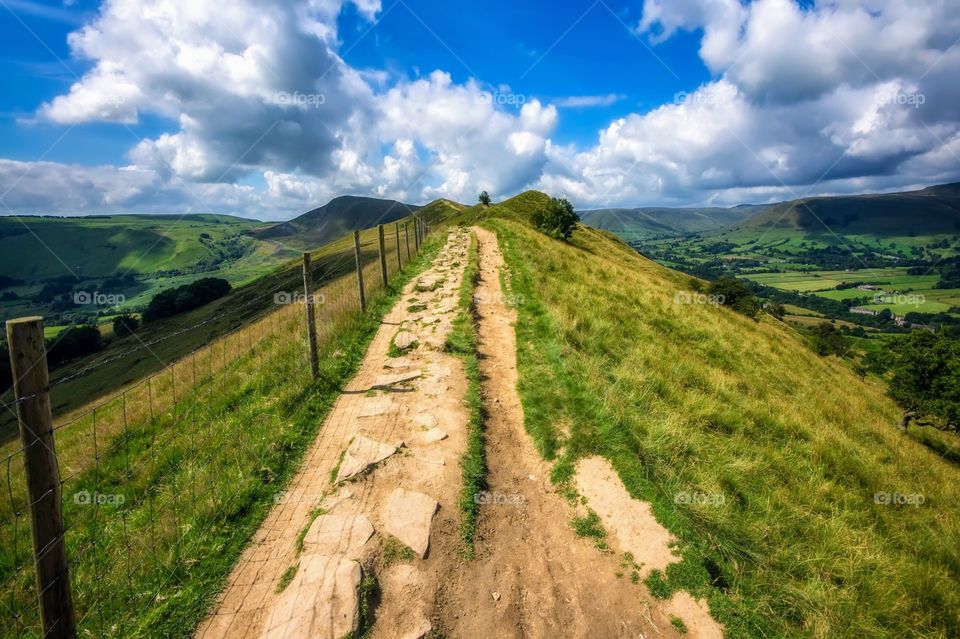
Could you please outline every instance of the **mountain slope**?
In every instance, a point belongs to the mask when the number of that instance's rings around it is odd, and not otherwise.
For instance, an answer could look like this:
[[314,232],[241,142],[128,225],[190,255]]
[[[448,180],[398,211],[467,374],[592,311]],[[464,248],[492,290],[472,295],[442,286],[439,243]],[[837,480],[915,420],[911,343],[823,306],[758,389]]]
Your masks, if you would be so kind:
[[579,211],[583,224],[599,229],[612,231],[627,241],[632,241],[657,237],[675,236],[714,230],[740,222],[762,210],[769,208],[765,205],[744,205],[730,208],[679,208],[657,207],[631,208],[613,208]]
[[[527,428],[544,457],[554,460],[553,479],[569,482],[577,459],[597,454],[609,459],[633,496],[651,503],[657,519],[679,538],[683,561],[646,581],[653,592],[664,597],[681,588],[709,601],[711,614],[724,624],[729,636],[783,637],[956,636],[960,631],[960,595],[953,586],[960,578],[960,469],[896,429],[899,412],[877,379],[860,380],[843,360],[816,356],[792,329],[766,315],[756,322],[725,308],[687,303],[690,278],[645,259],[606,232],[580,227],[569,244],[552,240],[523,223],[530,204],[547,196],[525,193],[522,199],[474,211],[482,224],[497,231],[510,272],[508,298],[516,300],[519,385]],[[923,506],[896,506],[876,497],[896,493],[925,496]]]
[[852,196],[806,198],[778,204],[749,218],[735,228],[734,232],[754,232],[758,230],[777,229],[813,235],[832,232],[842,235],[870,235],[884,237],[919,235],[956,234],[960,231],[960,183],[928,187],[920,191],[886,194],[875,194]]
[[315,247],[330,241],[349,232],[381,224],[391,223],[416,211],[420,207],[391,200],[352,196],[340,196],[332,200],[325,205],[309,211],[294,219],[253,231],[252,235],[258,239],[279,241],[287,247],[304,248]]

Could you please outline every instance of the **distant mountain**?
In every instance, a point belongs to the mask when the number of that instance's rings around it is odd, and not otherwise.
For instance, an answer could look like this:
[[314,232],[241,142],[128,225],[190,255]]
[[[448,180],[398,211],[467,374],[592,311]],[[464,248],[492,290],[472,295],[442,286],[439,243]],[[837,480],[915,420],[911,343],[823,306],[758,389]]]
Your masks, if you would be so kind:
[[743,221],[732,232],[749,232],[757,229],[787,231],[796,231],[804,235],[816,235],[824,233],[835,233],[839,235],[867,235],[881,237],[896,237],[956,234],[960,231],[960,182],[929,187],[922,190],[898,193],[806,198],[777,204]]
[[325,205],[307,212],[292,220],[254,230],[250,233],[258,239],[277,241],[288,247],[307,248],[314,248],[342,236],[347,233],[380,224],[386,224],[407,216],[418,210],[420,206],[407,204],[392,200],[353,196],[340,196],[332,200]]
[[711,207],[701,208],[680,208],[658,207],[628,208],[611,208],[582,211],[578,212],[584,224],[597,228],[613,232],[629,241],[661,237],[669,237],[715,230],[738,223],[761,211],[768,209],[770,205],[742,205],[730,208]]

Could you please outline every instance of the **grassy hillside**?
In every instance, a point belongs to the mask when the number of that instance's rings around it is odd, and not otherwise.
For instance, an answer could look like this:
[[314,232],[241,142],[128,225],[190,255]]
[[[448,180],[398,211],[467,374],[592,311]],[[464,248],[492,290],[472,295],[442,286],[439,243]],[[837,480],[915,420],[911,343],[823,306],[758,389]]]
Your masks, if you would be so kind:
[[657,237],[668,237],[714,230],[741,222],[747,218],[769,207],[745,205],[731,208],[710,207],[704,208],[669,208],[665,207],[631,208],[614,208],[579,211],[583,224],[599,229],[612,231],[628,242]]
[[[570,245],[547,238],[523,221],[544,195],[529,193],[485,210],[473,208],[471,214],[498,233],[510,271],[506,281],[518,301],[518,366],[527,428],[544,456],[555,461],[554,477],[561,482],[569,478],[576,459],[597,453],[610,459],[633,496],[652,502],[657,517],[680,539],[683,562],[648,580],[653,592],[664,597],[680,586],[708,599],[712,614],[726,626],[729,637],[944,637],[960,635],[960,469],[896,430],[899,412],[877,381],[861,381],[843,361],[814,355],[791,328],[767,316],[756,322],[722,307],[677,303],[677,294],[687,290],[690,278],[645,259],[608,233],[580,227]],[[924,496],[919,507],[880,504],[887,493]],[[705,494],[720,505],[682,503],[684,494]]]

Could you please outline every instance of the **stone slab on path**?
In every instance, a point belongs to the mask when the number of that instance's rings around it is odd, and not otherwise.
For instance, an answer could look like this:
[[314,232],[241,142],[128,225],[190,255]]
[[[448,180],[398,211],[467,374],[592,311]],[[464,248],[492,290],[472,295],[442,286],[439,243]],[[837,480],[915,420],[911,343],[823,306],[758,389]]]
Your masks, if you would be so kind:
[[273,607],[262,636],[263,639],[288,639],[301,637],[315,639],[340,639],[357,631],[359,615],[359,591],[362,574],[360,564],[352,559],[312,554],[304,556],[294,579],[286,588]]
[[358,417],[374,417],[386,414],[394,411],[400,408],[398,404],[388,397],[365,397],[363,403],[358,412]]
[[415,380],[421,377],[423,373],[418,369],[398,374],[382,375],[378,376],[372,388],[388,388]]
[[337,483],[355,476],[370,466],[380,462],[397,452],[397,447],[370,439],[362,435],[358,435],[349,446],[341,463],[337,477]]
[[368,518],[364,514],[348,515],[323,514],[317,517],[304,537],[303,543],[304,553],[330,556],[343,555],[351,559],[358,559],[361,550],[374,533],[374,529]]
[[393,342],[397,349],[402,350],[406,350],[412,347],[412,346],[417,340],[416,336],[412,333],[408,331],[401,331],[396,334]]
[[421,433],[419,438],[421,443],[428,445],[443,440],[447,438],[447,433],[440,429],[435,427],[425,432]]
[[438,502],[430,496],[415,491],[399,488],[393,491],[388,499],[384,513],[384,530],[409,547],[423,559],[429,550],[429,542],[432,520],[438,508]]

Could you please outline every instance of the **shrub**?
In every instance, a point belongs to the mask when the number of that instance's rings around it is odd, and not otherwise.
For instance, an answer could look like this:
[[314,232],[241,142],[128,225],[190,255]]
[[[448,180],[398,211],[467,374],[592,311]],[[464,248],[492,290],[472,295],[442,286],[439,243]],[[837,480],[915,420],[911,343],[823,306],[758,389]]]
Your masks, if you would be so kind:
[[198,308],[227,294],[232,288],[226,279],[209,277],[200,279],[192,283],[163,291],[154,296],[143,314],[143,322],[149,322]]
[[485,206],[489,206],[491,202],[491,198],[487,191],[482,191],[479,196],[479,202]]
[[125,313],[114,318],[112,323],[114,333],[118,336],[126,336],[131,334],[139,328],[140,323],[138,317]]
[[905,428],[911,421],[945,430],[957,431],[960,427],[960,342],[943,333],[937,335],[925,330],[918,330],[894,344],[892,356],[893,375],[889,389],[889,395],[906,410],[902,424]]
[[56,366],[65,362],[85,356],[102,350],[104,346],[103,339],[98,327],[91,325],[83,325],[70,327],[56,337],[47,341],[47,359],[50,366]]
[[710,283],[707,290],[708,294],[715,297],[722,305],[727,306],[749,317],[755,318],[760,309],[760,304],[746,284],[732,277],[722,277]]
[[842,357],[846,356],[849,352],[849,345],[841,332],[832,324],[828,322],[821,322],[814,330],[812,341],[812,347],[820,356],[836,355]]
[[559,240],[568,240],[580,218],[575,212],[571,203],[565,199],[551,198],[549,204],[533,213],[532,220],[534,226],[546,234]]

